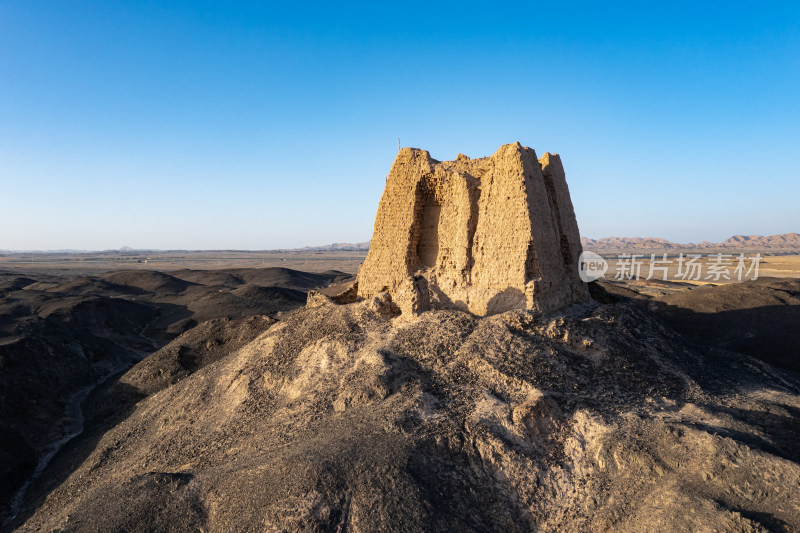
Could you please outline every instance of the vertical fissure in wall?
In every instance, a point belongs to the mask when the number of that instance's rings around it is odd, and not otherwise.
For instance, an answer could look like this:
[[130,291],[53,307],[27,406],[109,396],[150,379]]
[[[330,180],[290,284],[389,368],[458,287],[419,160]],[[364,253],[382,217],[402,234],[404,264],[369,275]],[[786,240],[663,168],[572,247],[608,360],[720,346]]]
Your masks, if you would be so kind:
[[562,220],[559,208],[558,199],[552,176],[544,174],[544,182],[554,220],[554,225],[559,237],[559,247],[563,262],[566,267],[572,265],[572,254],[568,239],[562,227]]
[[475,263],[473,251],[475,237],[478,221],[480,197],[481,197],[480,178],[472,178],[474,186],[468,188],[470,208],[467,230],[467,248],[466,252],[467,266],[465,274],[466,282],[471,284],[472,274],[472,270]]
[[439,251],[439,224],[441,213],[441,205],[430,204],[423,206],[420,223],[420,237],[417,250],[419,260],[422,265],[427,268],[435,267],[437,263]]
[[535,279],[539,279],[542,277],[541,270],[537,253],[535,243],[531,242],[528,247],[525,266],[525,281],[527,282]]
[[416,249],[418,262],[422,268],[433,268],[437,266],[439,253],[439,227],[443,200],[439,197],[441,186],[440,178],[434,175],[429,175],[421,180],[418,199],[420,208],[415,214],[418,218],[419,235]]

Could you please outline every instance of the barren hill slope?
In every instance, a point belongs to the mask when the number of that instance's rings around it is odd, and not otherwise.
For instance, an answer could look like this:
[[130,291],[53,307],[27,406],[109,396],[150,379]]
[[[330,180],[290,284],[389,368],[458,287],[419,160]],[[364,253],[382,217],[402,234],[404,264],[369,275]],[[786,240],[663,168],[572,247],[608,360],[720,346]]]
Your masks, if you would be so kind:
[[[280,313],[303,305],[307,288],[323,287],[346,276],[339,272],[307,273],[284,268],[268,269],[240,269],[221,271],[178,271],[179,276],[150,270],[118,271],[99,276],[55,275],[33,271],[28,275],[0,271],[0,525],[14,510],[22,489],[68,437],[82,428],[81,399],[97,384],[124,370],[184,332],[207,320],[220,319],[225,324],[213,323],[195,330],[195,344],[218,341],[228,343],[242,335],[215,337],[215,331],[226,328],[231,320],[241,328],[245,328],[247,317]],[[173,376],[169,372],[194,371],[196,347],[184,338],[178,365],[187,368],[175,368],[168,359],[155,372],[168,382]],[[262,317],[254,319],[259,323],[270,320]]]
[[655,299],[654,308],[668,324],[696,341],[751,355],[772,364],[800,373],[800,353],[797,348],[800,343],[800,280],[789,279],[762,278],[748,283],[701,287],[671,295],[666,295]]
[[19,531],[533,531],[691,531],[696,530],[747,531],[800,529],[800,445],[795,431],[800,411],[800,385],[795,378],[746,356],[693,346],[660,325],[652,315],[629,303],[585,304],[545,318],[516,310],[481,319],[461,311],[428,311],[415,319],[393,318],[393,307],[384,294],[359,303],[338,306],[320,294],[241,348],[156,392],[148,391],[125,420],[83,447],[74,469],[47,490],[40,486],[16,525]]

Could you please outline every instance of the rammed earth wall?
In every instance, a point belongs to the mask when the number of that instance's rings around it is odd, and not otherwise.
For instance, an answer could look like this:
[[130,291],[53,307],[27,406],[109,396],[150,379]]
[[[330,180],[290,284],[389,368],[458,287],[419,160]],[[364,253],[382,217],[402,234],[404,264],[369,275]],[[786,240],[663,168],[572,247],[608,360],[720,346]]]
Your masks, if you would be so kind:
[[493,156],[472,160],[460,154],[455,161],[436,162],[426,150],[403,148],[392,166],[378,209],[368,255],[358,274],[358,295],[366,298],[387,290],[403,311],[418,312],[428,308],[461,308],[482,316],[512,309],[530,309],[546,312],[588,299],[588,291],[578,276],[577,264],[581,249],[579,234],[562,164],[558,155],[546,153],[539,160],[534,150],[515,143],[502,146]]

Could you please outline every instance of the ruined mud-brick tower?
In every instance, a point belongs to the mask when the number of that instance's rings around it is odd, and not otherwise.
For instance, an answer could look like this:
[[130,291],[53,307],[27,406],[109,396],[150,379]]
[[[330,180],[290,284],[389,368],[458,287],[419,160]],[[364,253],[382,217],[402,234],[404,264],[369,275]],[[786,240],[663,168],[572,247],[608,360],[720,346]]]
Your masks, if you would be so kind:
[[388,178],[378,209],[368,255],[357,276],[357,294],[365,298],[387,290],[403,312],[415,313],[430,308],[460,308],[479,315],[486,315],[513,309],[528,309],[547,312],[588,299],[587,287],[579,280],[577,264],[581,249],[579,233],[561,161],[558,155],[546,153],[539,160],[533,149],[515,143],[502,146],[493,156],[472,160],[460,154],[455,161],[437,162],[425,150],[404,148],[397,155]]

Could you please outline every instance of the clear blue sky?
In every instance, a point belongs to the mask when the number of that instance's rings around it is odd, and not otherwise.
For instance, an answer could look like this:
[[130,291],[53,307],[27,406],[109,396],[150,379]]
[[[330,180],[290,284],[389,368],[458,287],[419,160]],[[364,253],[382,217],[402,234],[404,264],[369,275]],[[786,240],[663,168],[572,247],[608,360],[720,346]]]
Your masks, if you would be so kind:
[[584,236],[654,236],[678,241],[721,240],[738,233],[776,234],[800,229],[800,2],[634,2],[438,4],[402,2],[288,2],[116,1],[112,2],[5,0],[0,9],[0,249],[113,248],[121,247],[262,249],[369,240],[377,204],[400,137],[403,145],[428,149],[436,159],[490,155],[501,145],[512,141],[562,155],[581,231]]

